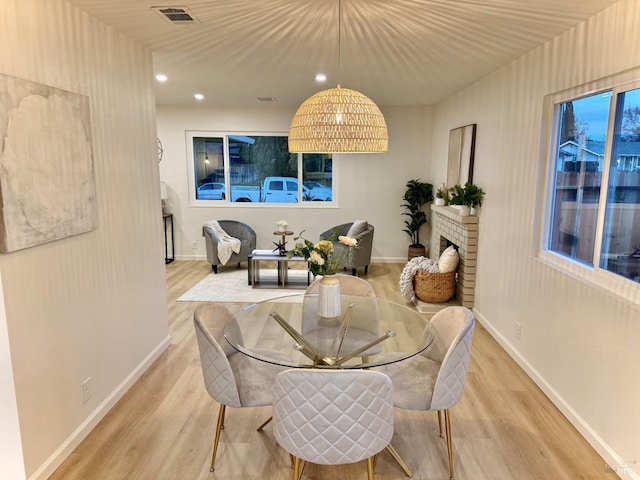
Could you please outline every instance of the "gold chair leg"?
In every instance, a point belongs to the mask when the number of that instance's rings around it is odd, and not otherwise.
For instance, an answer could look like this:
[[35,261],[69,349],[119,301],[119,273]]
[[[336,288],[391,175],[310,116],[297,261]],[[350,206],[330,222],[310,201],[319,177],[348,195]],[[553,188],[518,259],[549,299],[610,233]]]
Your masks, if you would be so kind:
[[219,410],[214,441],[212,457],[210,471],[212,472],[214,471],[214,467],[217,451],[221,431],[223,427],[226,408],[222,403]]
[[413,476],[412,472],[408,469],[408,467],[403,460],[399,455],[395,449],[390,443],[386,448],[387,451],[398,464],[404,472],[407,477],[412,478]]
[[259,432],[263,430],[263,428],[271,422],[273,418],[271,415],[266,421],[257,428],[258,433]]
[[449,410],[445,409],[444,413],[446,434],[448,455],[449,466],[450,480],[454,480],[453,465],[452,437],[450,421],[450,417]]
[[367,459],[367,466],[368,480],[374,480],[374,464],[375,462],[374,457],[376,456],[372,456]]
[[439,409],[437,412],[438,417],[439,435],[442,439],[443,438],[442,421],[442,413]]
[[222,414],[222,418],[220,428],[222,430],[224,430],[225,427],[224,424],[226,413],[226,406]]
[[294,459],[292,475],[292,480],[299,480],[302,474],[302,470],[304,465],[304,462],[298,457],[292,456],[293,460]]

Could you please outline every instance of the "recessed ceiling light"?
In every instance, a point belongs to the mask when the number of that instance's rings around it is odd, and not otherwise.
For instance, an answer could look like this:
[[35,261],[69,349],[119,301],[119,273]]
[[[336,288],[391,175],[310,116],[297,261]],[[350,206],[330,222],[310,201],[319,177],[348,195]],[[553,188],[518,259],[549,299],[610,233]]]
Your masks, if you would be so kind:
[[194,94],[194,98],[199,101],[204,99],[204,95],[199,93],[195,93],[197,94]]
[[165,82],[169,79],[168,78],[166,75],[162,74],[157,74],[155,78],[156,78],[157,81],[161,82]]
[[328,79],[327,78],[325,74],[318,74],[315,76],[315,80],[318,82],[324,82]]

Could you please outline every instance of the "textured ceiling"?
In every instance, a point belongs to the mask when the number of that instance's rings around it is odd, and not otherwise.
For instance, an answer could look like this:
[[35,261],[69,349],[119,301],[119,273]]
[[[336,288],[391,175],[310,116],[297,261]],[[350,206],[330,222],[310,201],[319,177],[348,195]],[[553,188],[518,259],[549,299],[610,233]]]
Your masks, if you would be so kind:
[[[188,0],[172,3],[143,0],[66,0],[152,50],[155,73],[165,73],[170,79],[164,84],[157,84],[157,104],[187,105],[196,103],[192,95],[198,91],[206,96],[202,103],[213,105],[256,105],[258,97],[276,97],[280,105],[295,106],[317,91],[338,84],[361,91],[380,105],[428,105],[439,101],[606,8],[618,0],[342,0],[340,69],[338,73],[338,0]],[[152,6],[184,6],[198,21],[191,25],[173,25],[152,10]],[[321,86],[314,81],[315,73],[327,74],[327,82]]]

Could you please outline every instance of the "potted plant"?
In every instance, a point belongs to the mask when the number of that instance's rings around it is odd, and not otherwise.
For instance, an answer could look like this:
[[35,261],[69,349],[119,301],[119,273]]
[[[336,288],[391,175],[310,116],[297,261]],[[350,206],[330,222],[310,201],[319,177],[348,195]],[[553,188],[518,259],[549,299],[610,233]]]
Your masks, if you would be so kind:
[[[465,190],[463,186],[458,183],[449,189],[449,205],[454,207],[461,211],[461,215],[463,214],[461,207],[465,205]],[[466,214],[469,215],[468,211]]]
[[409,211],[402,213],[410,218],[404,222],[405,226],[404,231],[411,237],[411,244],[408,251],[408,259],[418,256],[424,256],[426,252],[425,246],[421,244],[419,235],[421,227],[427,224],[428,219],[426,214],[422,209],[423,205],[433,200],[433,185],[413,179],[407,182],[406,186],[406,190],[403,196],[404,204],[401,205]]
[[476,208],[481,205],[485,194],[481,188],[467,181],[464,186],[456,185],[450,189],[449,194],[450,199],[449,200],[450,205],[458,207],[461,215],[469,215],[471,208]]
[[475,209],[481,206],[484,198],[485,192],[479,187],[474,184],[467,182],[465,185],[465,192],[467,203],[470,208],[470,212],[473,216],[475,213]]
[[436,189],[436,194],[435,205],[442,206],[447,204],[448,200],[448,190],[443,182],[437,190]]

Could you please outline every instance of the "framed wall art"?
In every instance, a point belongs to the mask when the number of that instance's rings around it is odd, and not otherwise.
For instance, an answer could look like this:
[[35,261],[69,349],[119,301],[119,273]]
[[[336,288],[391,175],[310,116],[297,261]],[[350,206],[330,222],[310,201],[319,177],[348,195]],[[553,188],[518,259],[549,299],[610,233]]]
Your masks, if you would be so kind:
[[89,105],[89,97],[26,80],[0,74],[0,137],[3,141],[0,153],[0,252],[7,253],[61,239],[95,229],[97,224],[97,212]]
[[463,185],[467,182],[473,182],[473,174],[475,147],[476,131],[476,124],[471,124],[450,130],[449,139],[448,159],[447,170],[447,181],[446,185],[450,187],[457,184]]

